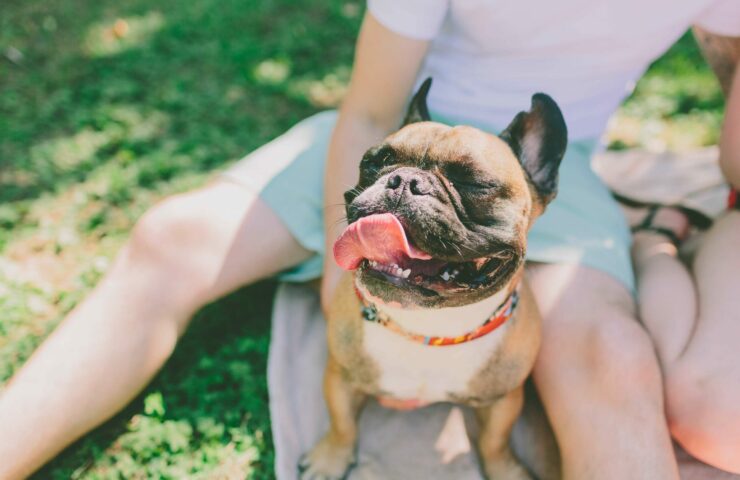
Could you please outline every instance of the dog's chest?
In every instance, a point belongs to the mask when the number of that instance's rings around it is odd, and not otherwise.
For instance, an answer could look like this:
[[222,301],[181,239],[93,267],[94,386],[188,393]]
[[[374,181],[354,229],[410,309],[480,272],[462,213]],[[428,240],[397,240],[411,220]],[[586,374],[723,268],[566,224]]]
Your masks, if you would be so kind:
[[[453,400],[467,393],[469,382],[491,358],[504,339],[509,324],[503,325],[487,335],[461,344],[445,346],[432,346],[414,341],[378,323],[364,322],[364,349],[377,365],[379,373],[378,386],[382,395],[407,400],[417,400],[424,403]],[[453,337],[470,332],[481,325],[493,312],[505,297],[504,293],[475,304],[463,307],[431,310],[418,310],[408,311],[378,307],[381,312],[387,315],[409,332],[430,336]]]

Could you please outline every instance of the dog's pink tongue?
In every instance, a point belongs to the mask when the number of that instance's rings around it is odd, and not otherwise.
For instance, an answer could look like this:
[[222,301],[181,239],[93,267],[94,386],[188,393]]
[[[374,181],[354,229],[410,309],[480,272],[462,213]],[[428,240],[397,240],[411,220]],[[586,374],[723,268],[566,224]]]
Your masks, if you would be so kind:
[[410,245],[400,222],[395,216],[389,213],[366,216],[348,226],[334,244],[333,251],[336,262],[342,269],[355,270],[364,258],[386,264],[399,263],[404,257],[418,259],[432,259],[430,255],[417,249]]

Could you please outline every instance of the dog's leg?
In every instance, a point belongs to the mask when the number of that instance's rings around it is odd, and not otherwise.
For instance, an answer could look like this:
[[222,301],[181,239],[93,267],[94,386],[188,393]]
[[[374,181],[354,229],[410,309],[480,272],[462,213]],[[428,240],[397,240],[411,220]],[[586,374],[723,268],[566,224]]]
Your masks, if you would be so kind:
[[534,477],[543,480],[561,480],[561,465],[559,449],[552,429],[543,406],[532,381],[526,381],[524,389],[524,407],[513,428],[510,443],[512,449],[516,457],[524,464]]
[[524,396],[522,386],[502,396],[490,405],[476,409],[476,415],[480,424],[480,432],[478,442],[478,448],[482,464],[487,478],[493,480],[527,480],[532,478],[526,470],[514,456],[509,445],[510,435],[514,424],[522,409]]
[[338,480],[344,478],[355,460],[355,451],[357,435],[357,417],[364,403],[366,396],[346,382],[342,376],[341,370],[338,364],[330,358],[327,364],[324,380],[324,393],[330,415],[330,429],[311,451],[301,457],[298,467],[300,480]]

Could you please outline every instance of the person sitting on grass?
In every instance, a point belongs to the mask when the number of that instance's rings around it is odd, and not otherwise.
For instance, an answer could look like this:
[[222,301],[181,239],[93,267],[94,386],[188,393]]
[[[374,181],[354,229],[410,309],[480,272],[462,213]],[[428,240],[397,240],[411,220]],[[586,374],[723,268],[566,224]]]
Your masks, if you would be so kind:
[[[0,479],[21,479],[130,402],[164,364],[197,309],[242,286],[272,276],[295,282],[323,276],[322,295],[325,304],[337,281],[339,270],[325,253],[342,229],[342,191],[354,183],[363,152],[398,127],[411,92],[422,78],[435,78],[429,102],[433,119],[443,123],[472,125],[496,133],[519,111],[527,109],[533,92],[547,92],[561,105],[572,138],[562,165],[560,194],[531,232],[528,253],[530,282],[543,315],[543,344],[533,377],[559,445],[564,478],[675,479],[679,476],[671,435],[694,456],[721,469],[740,474],[740,298],[735,291],[740,270],[740,211],[728,211],[706,235],[692,267],[697,299],[688,294],[692,280],[666,249],[663,237],[644,231],[636,236],[635,249],[643,325],[637,317],[628,225],[607,189],[590,169],[590,160],[608,120],[644,69],[692,25],[728,97],[719,158],[729,184],[740,189],[740,75],[733,75],[740,56],[740,2],[736,0],[528,0],[501,2],[474,0],[370,0],[357,42],[352,78],[340,111],[315,115],[247,157],[204,188],[163,200],[140,219],[111,269],[87,299],[76,307],[9,383],[0,398]],[[658,212],[653,221],[681,236],[682,220],[669,210]]]

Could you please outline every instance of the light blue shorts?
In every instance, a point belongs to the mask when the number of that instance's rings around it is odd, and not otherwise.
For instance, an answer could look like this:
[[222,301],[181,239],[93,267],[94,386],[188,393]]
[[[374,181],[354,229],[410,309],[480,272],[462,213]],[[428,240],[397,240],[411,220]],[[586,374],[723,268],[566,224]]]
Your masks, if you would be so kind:
[[[590,168],[591,157],[598,143],[595,139],[570,142],[561,165],[558,195],[548,207],[544,215],[536,221],[528,237],[527,260],[548,263],[581,264],[606,272],[621,281],[630,291],[634,291],[634,280],[630,257],[631,236],[624,217],[606,187]],[[329,141],[337,116],[336,111],[325,111],[301,121],[287,132],[242,159],[223,174],[228,178],[259,193],[260,197],[281,219],[297,240],[308,250],[317,253],[312,258],[280,274],[279,279],[289,281],[304,281],[317,278],[321,275],[324,251],[323,200],[323,176]],[[435,120],[450,124],[471,124],[463,120],[438,118],[433,115]],[[494,131],[481,125],[472,125],[485,130]]]

